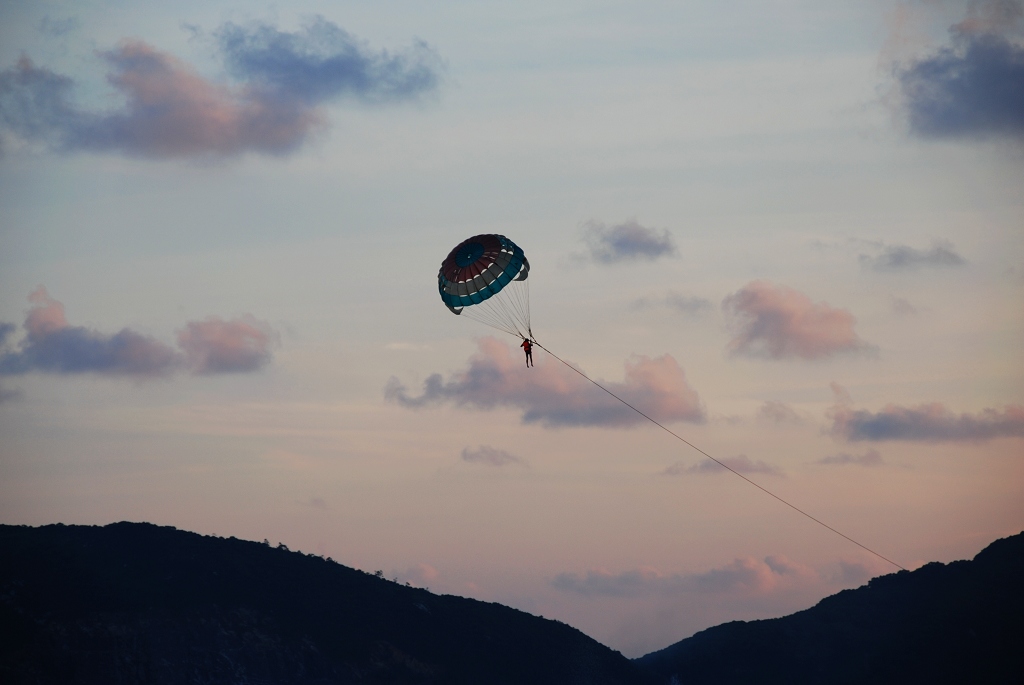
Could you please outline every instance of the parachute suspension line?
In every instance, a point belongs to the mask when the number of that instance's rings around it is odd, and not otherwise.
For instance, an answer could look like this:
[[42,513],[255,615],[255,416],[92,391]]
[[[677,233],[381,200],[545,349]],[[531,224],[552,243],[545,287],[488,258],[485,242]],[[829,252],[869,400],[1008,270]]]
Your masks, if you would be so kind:
[[511,324],[510,326],[515,332],[515,334],[521,337],[520,323],[515,311],[508,299],[509,295],[506,295],[513,286],[510,284],[499,293],[488,300],[488,302],[492,302],[495,309],[500,311],[500,315],[504,317],[505,320]]
[[486,307],[482,305],[476,305],[471,308],[468,307],[463,310],[462,315],[495,329],[507,333],[516,337],[521,337],[515,329],[511,327],[495,314],[490,307]]
[[478,305],[472,308],[468,307],[463,309],[462,314],[496,328],[507,329],[500,319],[496,317],[489,306]]
[[513,282],[500,291],[481,303],[462,309],[462,315],[491,327],[519,338],[529,337],[530,333],[528,307],[523,307],[524,295],[528,298],[528,289],[525,293],[519,292],[528,287],[528,280],[517,283]]
[[519,282],[513,281],[506,290],[509,294],[509,301],[516,314],[516,320],[526,332],[526,336],[521,334],[521,337],[533,337],[530,328],[529,297],[529,279]]
[[756,483],[671,430],[656,420],[589,377],[584,373],[566,362],[539,343],[534,341],[536,345],[567,367],[617,400],[642,416],[669,434],[760,490],[811,520],[861,548],[866,551],[901,570],[907,570],[906,568],[837,530]]
[[526,280],[511,289],[510,301],[512,300],[517,313],[518,319],[526,331],[526,335],[520,336],[526,338],[532,338],[529,304],[529,280]]
[[499,293],[492,297],[489,301],[493,301],[495,308],[500,310],[516,331],[519,332],[519,319],[510,299],[511,294],[509,291],[515,287],[510,283]]
[[529,293],[529,279],[523,282],[523,288],[519,289],[517,293],[521,298],[520,302],[521,310],[526,314],[524,319],[528,336],[529,338],[533,337],[531,325],[531,321]]
[[528,281],[510,283],[500,291],[481,303],[463,309],[462,313],[469,318],[519,338],[531,337],[528,302]]

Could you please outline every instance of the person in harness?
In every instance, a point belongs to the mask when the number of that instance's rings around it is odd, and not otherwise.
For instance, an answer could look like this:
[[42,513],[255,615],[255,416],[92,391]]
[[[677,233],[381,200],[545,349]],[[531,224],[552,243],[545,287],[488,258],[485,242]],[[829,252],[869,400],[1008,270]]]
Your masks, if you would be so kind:
[[532,351],[533,344],[528,338],[524,338],[521,347],[525,350],[526,363],[527,367],[533,366]]

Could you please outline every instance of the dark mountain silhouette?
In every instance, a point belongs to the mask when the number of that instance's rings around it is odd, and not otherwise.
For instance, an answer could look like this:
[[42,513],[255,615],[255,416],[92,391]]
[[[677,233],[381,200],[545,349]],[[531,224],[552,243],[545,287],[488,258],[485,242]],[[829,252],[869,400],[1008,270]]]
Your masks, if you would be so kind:
[[415,589],[317,557],[259,543],[205,536],[139,522],[104,526],[0,526],[0,683],[310,684],[508,684],[653,685],[716,683],[1019,683],[1024,668],[1024,534],[997,541],[969,561],[937,564],[873,579],[867,586],[830,596],[811,609],[778,619],[723,624],[632,662],[569,626],[499,605]]
[[905,571],[876,578],[865,586],[828,597],[810,609],[777,619],[729,623],[708,629],[667,648],[635,660],[638,665],[661,676],[663,683],[730,685],[744,683],[800,685],[804,684],[889,683],[974,683],[1015,685],[1024,682],[1024,533],[994,542],[970,561],[956,561],[949,564],[930,563],[912,572]]
[[654,682],[626,658],[567,625],[502,606],[408,587],[321,558],[253,542],[205,536],[143,523],[119,523],[101,527],[52,525],[40,527],[0,526],[0,683],[54,683],[111,685],[115,683],[380,684],[617,684]]

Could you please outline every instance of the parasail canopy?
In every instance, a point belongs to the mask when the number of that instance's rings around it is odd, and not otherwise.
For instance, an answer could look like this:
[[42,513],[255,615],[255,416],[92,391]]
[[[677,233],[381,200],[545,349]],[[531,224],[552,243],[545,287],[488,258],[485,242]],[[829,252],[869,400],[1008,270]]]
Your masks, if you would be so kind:
[[443,302],[456,315],[464,314],[469,318],[521,338],[531,338],[528,277],[530,265],[522,249],[503,235],[481,234],[467,239],[453,248],[441,265],[438,275],[439,291]]

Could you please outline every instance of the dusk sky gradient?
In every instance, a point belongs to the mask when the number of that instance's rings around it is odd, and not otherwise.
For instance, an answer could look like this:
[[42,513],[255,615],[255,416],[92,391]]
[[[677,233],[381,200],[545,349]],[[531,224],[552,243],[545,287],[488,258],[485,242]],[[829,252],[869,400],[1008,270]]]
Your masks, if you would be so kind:
[[447,311],[437,294],[437,266],[456,243],[479,232],[506,234],[527,253],[533,329],[542,345],[730,467],[905,567],[971,557],[990,541],[1024,530],[1024,14],[1020,0],[919,0],[716,2],[239,2],[0,1],[0,520],[6,524],[152,522],[204,533],[276,542],[440,592],[495,601],[568,623],[633,658],[725,621],[785,615],[893,568],[784,506],[642,419],[539,348],[527,370],[516,339]]

